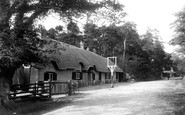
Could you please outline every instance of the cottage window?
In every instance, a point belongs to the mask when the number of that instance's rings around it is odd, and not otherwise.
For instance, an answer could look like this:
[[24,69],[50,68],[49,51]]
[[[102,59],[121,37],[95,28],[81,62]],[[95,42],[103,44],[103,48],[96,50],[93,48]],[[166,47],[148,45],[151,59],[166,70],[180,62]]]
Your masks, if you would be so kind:
[[48,72],[44,73],[44,81],[57,81],[57,73],[53,72]]
[[80,79],[81,77],[81,73],[76,73],[76,79]]
[[82,78],[82,73],[80,72],[73,72],[72,75],[72,80],[81,80]]

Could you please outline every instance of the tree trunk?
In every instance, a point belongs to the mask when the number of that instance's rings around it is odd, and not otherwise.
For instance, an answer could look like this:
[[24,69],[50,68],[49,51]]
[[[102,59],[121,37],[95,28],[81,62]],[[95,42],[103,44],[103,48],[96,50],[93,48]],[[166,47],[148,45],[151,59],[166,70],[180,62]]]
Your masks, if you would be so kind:
[[13,76],[16,69],[16,66],[15,68],[12,64],[10,68],[6,67],[1,67],[0,70],[1,70],[0,75],[0,106],[2,106],[6,109],[12,109],[13,106],[15,106],[13,101],[10,101],[9,98],[10,84],[11,86]]
[[126,39],[127,41],[126,37],[124,41],[124,46],[123,59],[123,67],[126,72],[125,66],[126,67],[125,61],[126,62],[125,60],[126,56]]
[[8,80],[6,80],[4,76],[2,77],[0,77],[0,105],[4,106],[7,102],[8,103],[9,99],[8,96],[9,98],[8,93],[9,95],[10,86],[8,82]]

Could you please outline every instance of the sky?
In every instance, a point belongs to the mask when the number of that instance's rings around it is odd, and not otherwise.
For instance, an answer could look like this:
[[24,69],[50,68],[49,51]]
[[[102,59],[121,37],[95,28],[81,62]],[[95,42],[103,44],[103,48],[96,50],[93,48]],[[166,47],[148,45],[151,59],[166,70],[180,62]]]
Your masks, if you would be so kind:
[[161,37],[164,42],[165,50],[166,52],[171,53],[173,52],[175,47],[173,46],[168,45],[168,42],[172,39],[174,34],[175,34],[172,28],[170,27],[172,27],[171,23],[173,23],[176,19],[177,18],[173,15],[176,13],[182,10],[185,5],[185,0],[119,0],[119,2],[125,5],[124,11],[127,13],[126,20],[135,22],[137,25],[137,29],[139,34],[144,34],[146,31],[148,27],[152,29],[156,29],[158,30]]
[[[138,32],[140,35],[145,33],[147,29],[147,28],[156,29],[158,30],[161,37],[163,41],[163,43],[165,47],[165,51],[169,53],[172,53],[176,47],[172,46],[171,46],[167,43],[172,39],[174,34],[171,24],[172,23],[174,22],[176,18],[174,15],[176,13],[182,10],[185,5],[185,0],[117,0],[121,3],[125,5],[124,9],[127,14],[127,15],[125,18],[125,20],[130,21],[134,21],[132,22],[136,23]],[[53,21],[53,17],[48,17],[48,18],[45,22],[49,23],[44,25],[46,26],[46,30],[47,29],[51,27],[54,27],[60,24],[59,23],[58,21]],[[52,26],[51,24],[52,22]]]

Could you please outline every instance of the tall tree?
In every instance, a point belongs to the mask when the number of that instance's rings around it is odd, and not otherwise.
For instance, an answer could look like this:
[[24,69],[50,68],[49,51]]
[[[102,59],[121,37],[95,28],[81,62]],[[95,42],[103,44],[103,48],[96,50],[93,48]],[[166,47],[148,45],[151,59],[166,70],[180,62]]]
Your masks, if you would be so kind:
[[81,40],[82,42],[83,36],[81,34],[80,30],[77,24],[78,23],[73,22],[73,20],[70,20],[68,24],[67,25],[67,32],[63,31],[58,32],[57,28],[55,28],[55,38],[59,41],[64,42],[68,44],[73,45],[78,47],[80,42]]
[[[85,43],[85,47],[88,47],[89,50],[93,51],[93,49],[97,49],[95,50],[100,51],[99,47],[96,47],[100,45],[99,44],[97,40],[98,40],[101,34],[101,31],[99,31],[99,27],[96,25],[92,23],[86,23],[84,26],[84,36],[83,40]],[[103,54],[99,53],[97,53],[101,55]]]
[[185,49],[185,6],[182,10],[175,14],[176,18],[176,19],[172,24],[173,30],[174,28],[175,33],[174,38],[169,42],[173,45],[177,45],[180,46],[181,50],[178,51],[184,53],[185,53],[184,50],[185,52],[184,47]]
[[158,31],[154,30],[148,29],[146,33],[147,34],[142,35],[141,37],[142,41],[141,43],[143,51],[142,56],[141,54],[142,63],[140,69],[141,73],[143,73],[146,79],[151,78],[149,77],[159,78],[162,71],[162,68],[165,68],[167,64],[165,62],[167,61],[166,58],[168,55],[165,53],[164,48],[161,42],[160,41],[160,36],[158,35]]
[[172,26],[175,32],[174,37],[170,42],[172,45],[176,45],[180,47],[177,48],[179,49],[175,51],[180,55],[174,57],[177,57],[174,60],[174,62],[177,67],[178,71],[181,75],[185,73],[184,66],[184,60],[183,62],[184,58],[183,56],[185,53],[185,6],[182,10],[175,14],[176,18],[176,19],[172,24]]
[[[125,67],[123,65],[123,52],[125,52],[127,56],[134,57],[134,55],[139,54],[139,50],[141,50],[140,44],[139,41],[140,41],[139,36],[136,29],[136,25],[134,23],[130,22],[126,22],[126,23],[120,26],[117,26],[113,24],[109,26],[105,26],[99,27],[97,25],[88,23],[88,24],[85,25],[84,30],[85,35],[84,37],[84,41],[86,41],[86,43],[91,51],[93,51],[93,49],[96,49],[96,53],[105,57],[110,56],[117,56],[119,60],[119,62],[118,64],[120,68],[121,66],[124,71],[125,69]],[[124,42],[126,38],[127,40],[126,48],[124,48]],[[128,66],[128,63],[127,64]]]

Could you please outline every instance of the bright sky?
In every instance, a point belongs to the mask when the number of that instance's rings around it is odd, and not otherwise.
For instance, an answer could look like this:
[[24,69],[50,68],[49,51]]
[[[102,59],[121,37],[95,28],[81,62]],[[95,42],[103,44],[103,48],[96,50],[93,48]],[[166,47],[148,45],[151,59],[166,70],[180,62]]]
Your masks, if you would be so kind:
[[[118,0],[125,5],[125,7],[124,9],[128,15],[126,16],[126,20],[135,22],[137,25],[137,29],[140,35],[145,33],[147,28],[149,27],[153,29],[155,29],[154,28],[158,30],[164,42],[168,42],[171,40],[174,34],[173,30],[171,28],[170,30],[171,26],[170,24],[174,22],[176,18],[174,15],[176,13],[182,10],[182,9],[185,5],[185,0]],[[170,46],[166,43],[165,44],[165,50],[170,53],[174,50],[174,46]]]
[[[176,18],[174,15],[176,13],[182,10],[182,9],[185,5],[185,0],[118,0],[125,5],[125,8],[124,9],[128,15],[125,17],[127,21],[132,21],[137,24],[137,29],[140,35],[145,33],[148,27],[152,29],[157,29],[159,32],[164,42],[166,52],[170,52],[169,53],[173,52],[174,48],[174,46],[170,46],[167,42],[169,42],[172,38],[174,34],[173,29],[172,31],[171,26],[170,24],[174,22]],[[49,17],[46,22],[49,23],[45,25],[47,30],[48,28],[54,27],[60,24],[58,21],[50,21],[54,18],[53,17]]]

